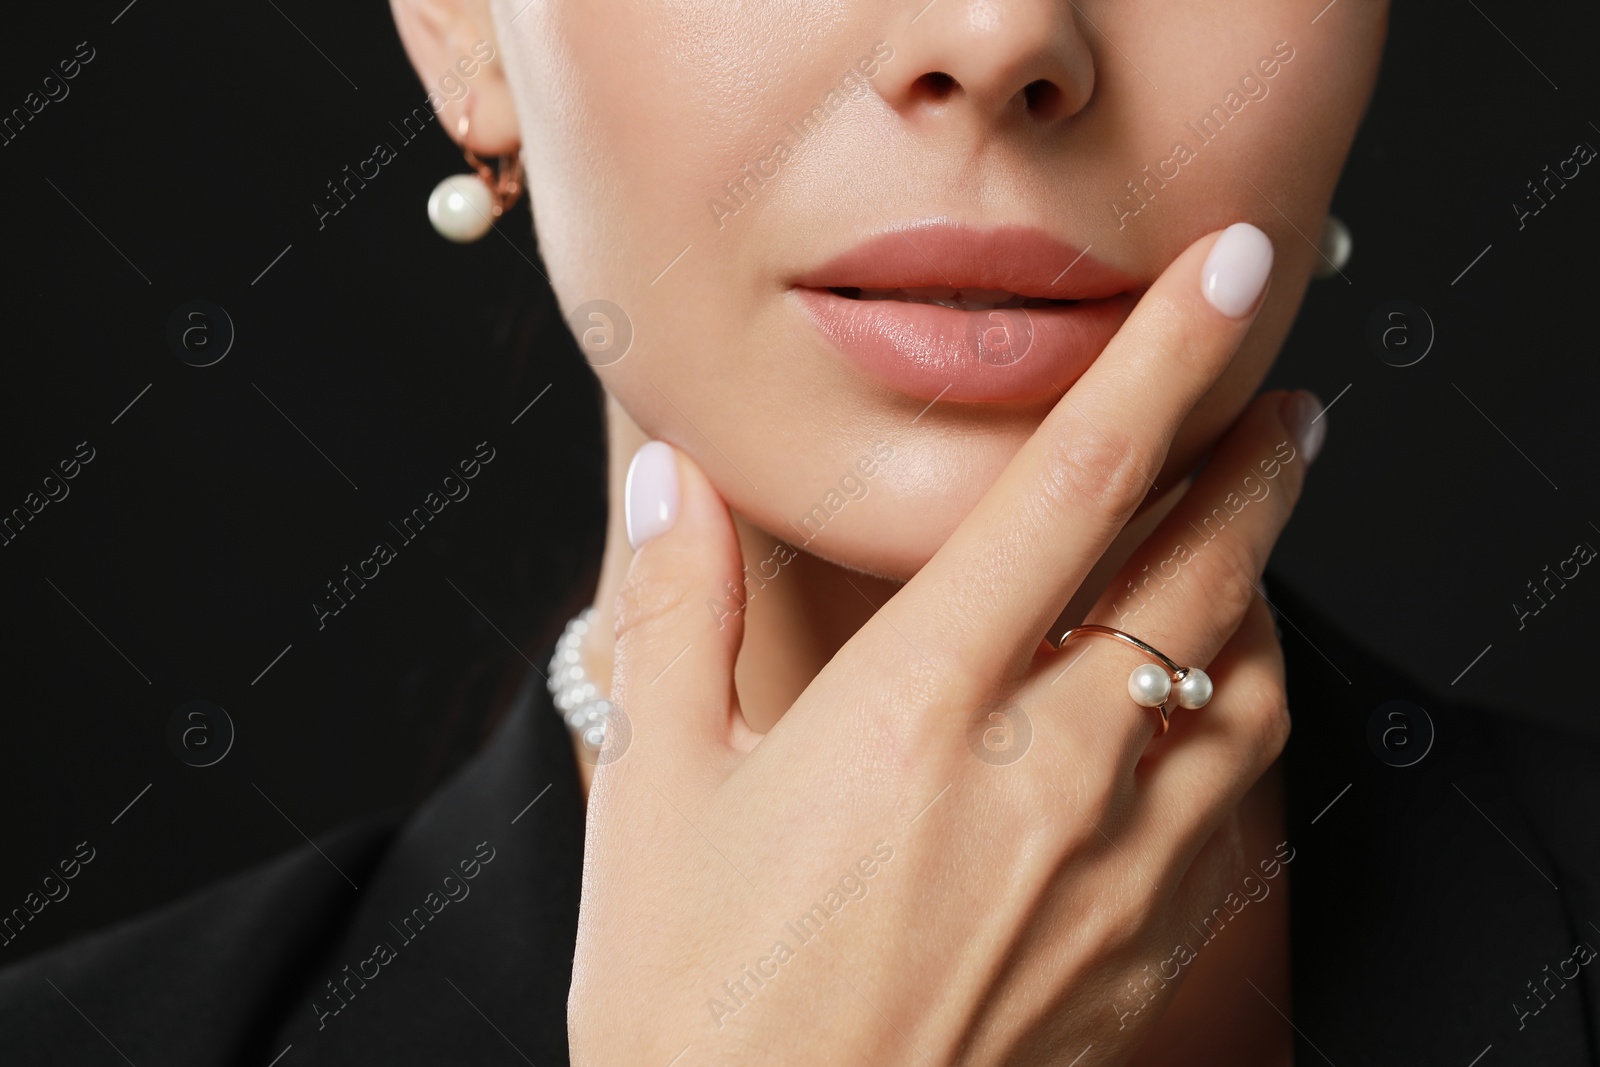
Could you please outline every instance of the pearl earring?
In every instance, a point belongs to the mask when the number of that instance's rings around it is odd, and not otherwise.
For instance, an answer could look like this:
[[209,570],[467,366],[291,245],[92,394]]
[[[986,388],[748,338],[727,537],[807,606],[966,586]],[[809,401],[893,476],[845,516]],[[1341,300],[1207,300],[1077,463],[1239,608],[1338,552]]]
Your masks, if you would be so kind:
[[1334,277],[1349,263],[1353,249],[1353,239],[1348,226],[1337,216],[1330,214],[1327,218],[1318,246],[1321,256],[1315,268],[1315,276],[1324,279]]
[[430,222],[441,236],[456,243],[470,243],[484,236],[503,213],[516,203],[522,192],[523,174],[519,150],[506,157],[499,157],[494,167],[478,158],[465,144],[470,118],[464,114],[458,124],[458,136],[465,159],[475,173],[452,175],[441,181],[430,194],[427,207]]

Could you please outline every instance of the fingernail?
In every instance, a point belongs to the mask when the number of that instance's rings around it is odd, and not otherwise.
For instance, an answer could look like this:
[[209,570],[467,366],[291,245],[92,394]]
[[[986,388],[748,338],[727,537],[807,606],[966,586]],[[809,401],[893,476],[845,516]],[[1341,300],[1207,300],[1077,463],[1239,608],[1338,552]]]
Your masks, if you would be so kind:
[[1202,291],[1207,300],[1222,313],[1231,318],[1242,318],[1254,308],[1267,282],[1274,256],[1272,243],[1264,232],[1250,223],[1236,223],[1224,230],[1207,257],[1202,270]]
[[1281,414],[1283,421],[1295,439],[1297,447],[1308,464],[1314,459],[1320,451],[1327,432],[1328,420],[1321,402],[1316,395],[1306,390],[1296,390],[1284,399]]
[[650,441],[640,447],[631,461],[626,480],[624,499],[626,527],[631,546],[636,550],[644,543],[669,529],[677,518],[679,506],[679,490],[675,458],[671,446],[661,441]]

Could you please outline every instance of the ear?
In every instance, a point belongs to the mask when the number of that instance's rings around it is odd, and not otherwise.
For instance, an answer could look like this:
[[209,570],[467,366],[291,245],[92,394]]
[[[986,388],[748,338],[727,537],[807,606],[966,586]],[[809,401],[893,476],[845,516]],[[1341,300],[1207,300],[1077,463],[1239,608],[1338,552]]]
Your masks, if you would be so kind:
[[[483,159],[512,153],[521,143],[514,107],[487,0],[389,0],[403,46],[428,93],[428,100],[447,135]],[[470,119],[464,143],[461,135],[462,118]]]

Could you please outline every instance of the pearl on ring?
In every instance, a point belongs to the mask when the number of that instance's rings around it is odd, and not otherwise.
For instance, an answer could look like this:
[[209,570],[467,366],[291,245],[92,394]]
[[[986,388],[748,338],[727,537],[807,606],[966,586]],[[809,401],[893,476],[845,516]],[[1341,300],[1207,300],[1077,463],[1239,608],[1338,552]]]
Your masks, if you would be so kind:
[[455,243],[468,243],[477,240],[486,234],[494,223],[493,196],[488,186],[476,174],[456,174],[443,179],[431,193],[427,206],[428,217],[439,234]]
[[1197,709],[1208,703],[1214,692],[1213,683],[1207,674],[1199,668],[1190,668],[1177,685],[1178,704],[1185,709]]
[[1154,663],[1147,663],[1137,668],[1131,673],[1128,683],[1128,691],[1134,702],[1143,707],[1155,708],[1164,705],[1170,696],[1173,688],[1171,677],[1165,669]]

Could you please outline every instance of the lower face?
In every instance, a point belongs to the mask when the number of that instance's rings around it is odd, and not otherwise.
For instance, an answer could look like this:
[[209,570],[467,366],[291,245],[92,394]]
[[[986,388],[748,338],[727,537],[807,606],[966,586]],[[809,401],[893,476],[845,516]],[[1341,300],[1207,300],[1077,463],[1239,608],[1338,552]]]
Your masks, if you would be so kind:
[[[538,241],[562,308],[625,315],[633,336],[625,355],[591,349],[602,384],[644,432],[692,454],[737,514],[770,534],[833,562],[903,581],[931,557],[1174,257],[1203,234],[1243,220],[1265,229],[1277,249],[1273,277],[1259,318],[1228,369],[1183,425],[1157,483],[1163,489],[1191,469],[1257,390],[1285,337],[1319,255],[1313,244],[1375,76],[1388,14],[1385,0],[1345,0],[1316,19],[1301,0],[1219,5],[1212,0],[938,0],[700,5],[670,0],[495,0],[494,12],[516,98]],[[1067,92],[1027,110],[1029,70],[1059,71]],[[973,57],[1015,59],[1009,73]]]

